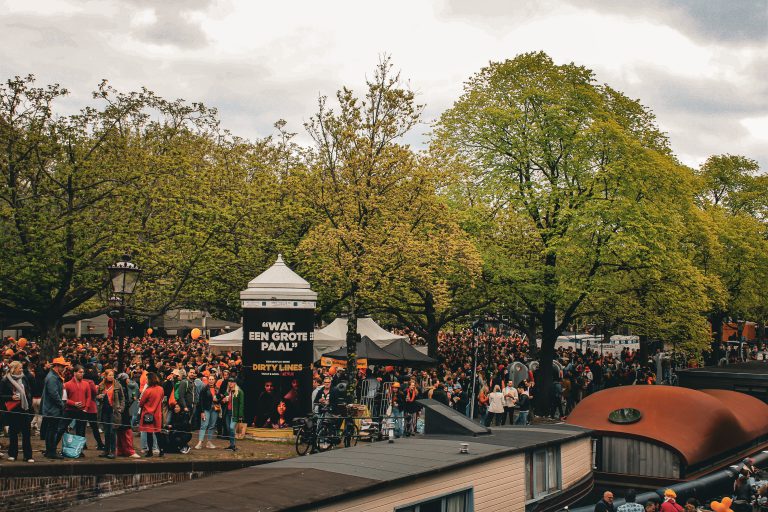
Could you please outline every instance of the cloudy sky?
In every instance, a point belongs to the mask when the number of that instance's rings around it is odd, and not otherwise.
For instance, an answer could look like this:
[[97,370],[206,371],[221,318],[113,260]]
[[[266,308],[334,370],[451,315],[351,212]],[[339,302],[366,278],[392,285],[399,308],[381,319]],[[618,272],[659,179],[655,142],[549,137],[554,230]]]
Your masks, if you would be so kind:
[[[302,132],[302,124],[314,111],[318,94],[332,95],[343,84],[359,90],[382,54],[389,54],[427,107],[425,122],[433,120],[459,96],[463,82],[489,61],[507,59],[525,51],[544,50],[559,64],[572,61],[595,70],[598,79],[640,100],[655,112],[663,129],[669,133],[675,151],[684,162],[697,167],[708,155],[723,153],[743,154],[759,160],[763,170],[768,169],[768,0],[390,0],[386,2],[358,1],[153,0],[0,0],[0,78],[34,73],[41,83],[59,82],[71,91],[71,96],[59,105],[62,111],[81,107],[102,77],[123,91],[145,86],[166,97],[200,101],[219,108],[223,126],[240,136],[257,137],[268,135],[276,119],[285,118],[293,131]],[[424,137],[415,133],[413,141],[417,146]]]

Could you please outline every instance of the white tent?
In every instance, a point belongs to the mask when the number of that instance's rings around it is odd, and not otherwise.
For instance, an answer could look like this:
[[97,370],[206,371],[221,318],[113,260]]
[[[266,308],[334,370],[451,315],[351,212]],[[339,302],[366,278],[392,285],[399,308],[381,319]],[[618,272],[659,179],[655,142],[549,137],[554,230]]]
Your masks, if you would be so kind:
[[[346,346],[347,323],[347,319],[341,317],[336,319],[326,327],[314,331],[314,354],[315,360],[318,360],[323,353],[333,351]],[[396,340],[402,339],[407,341],[408,337],[395,334],[384,329],[377,324],[372,318],[365,317],[357,319],[357,330],[360,335],[369,337],[377,346],[382,347]]]
[[209,339],[209,344],[215,351],[220,352],[241,350],[242,346],[243,331],[242,327],[233,331],[216,336]]

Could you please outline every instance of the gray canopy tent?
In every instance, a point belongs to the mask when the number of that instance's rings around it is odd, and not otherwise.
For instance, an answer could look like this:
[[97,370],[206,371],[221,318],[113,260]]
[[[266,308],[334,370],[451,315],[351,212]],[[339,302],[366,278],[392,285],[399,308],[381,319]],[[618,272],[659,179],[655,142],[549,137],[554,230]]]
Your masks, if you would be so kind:
[[[367,359],[369,364],[389,364],[398,365],[402,364],[401,360],[395,355],[379,347],[368,337],[365,335],[357,345],[357,359]],[[345,346],[334,351],[323,354],[323,356],[338,359],[347,359],[347,350]]]
[[[327,352],[342,349],[346,346],[347,324],[347,319],[343,317],[339,317],[325,327],[314,331],[314,359],[317,360]],[[368,337],[372,341],[378,346],[382,347],[396,340],[402,339],[407,340],[407,336],[400,335],[387,331],[380,326],[370,317],[357,318],[357,332],[362,336]]]
[[410,367],[420,367],[433,366],[437,364],[437,360],[422,353],[415,348],[408,342],[401,339],[393,342],[383,347],[384,350],[394,355],[400,360],[399,365]]

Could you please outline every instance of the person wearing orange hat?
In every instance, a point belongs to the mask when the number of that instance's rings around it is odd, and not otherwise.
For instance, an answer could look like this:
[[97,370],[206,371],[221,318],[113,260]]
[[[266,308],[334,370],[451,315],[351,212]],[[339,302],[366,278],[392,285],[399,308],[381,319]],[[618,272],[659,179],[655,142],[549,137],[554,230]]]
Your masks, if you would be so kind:
[[[41,402],[41,413],[44,418],[42,429],[45,434],[45,441],[46,447],[44,456],[51,459],[58,459],[62,458],[58,453],[57,447],[63,435],[63,431],[59,427],[60,422],[70,423],[68,420],[62,419],[64,415],[64,402],[63,398],[64,390],[64,369],[67,363],[63,357],[58,357],[53,359],[51,363],[52,367],[45,379],[44,384]],[[61,436],[58,434],[61,430]]]
[[391,427],[389,437],[389,442],[394,442],[394,438],[398,438],[401,437],[404,429],[404,419],[405,397],[400,388],[401,386],[398,381],[394,381],[391,386],[390,397],[390,405]]
[[661,505],[660,512],[682,512],[684,511],[683,507],[676,502],[676,492],[672,489],[666,489],[664,492],[664,501]]

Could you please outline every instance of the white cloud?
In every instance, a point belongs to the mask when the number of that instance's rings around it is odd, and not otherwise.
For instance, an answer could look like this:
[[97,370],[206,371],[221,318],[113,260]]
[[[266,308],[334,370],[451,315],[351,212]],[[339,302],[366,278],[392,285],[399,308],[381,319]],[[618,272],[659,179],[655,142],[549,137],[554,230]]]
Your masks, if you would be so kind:
[[[42,82],[60,82],[74,92],[67,107],[87,102],[90,90],[104,77],[121,89],[133,89],[143,85],[165,96],[200,101],[220,108],[223,126],[242,136],[253,137],[268,134],[275,119],[286,118],[292,130],[302,132],[301,125],[315,110],[317,94],[333,95],[343,84],[359,90],[382,54],[388,53],[427,107],[425,121],[432,121],[460,95],[463,81],[489,61],[509,58],[526,51],[545,50],[558,62],[575,62],[594,69],[598,79],[639,99],[656,112],[663,126],[669,130],[674,149],[692,166],[712,154],[740,149],[753,158],[768,157],[756,142],[763,139],[743,120],[768,116],[765,84],[768,42],[753,38],[737,43],[704,37],[651,10],[638,17],[594,2],[591,9],[567,0],[525,1],[489,0],[478,4],[447,0],[436,2],[395,0],[386,3],[329,1],[255,2],[248,0],[168,0],[162,4],[147,0],[84,0],[80,1],[0,0],[0,77],[36,72]],[[409,141],[417,143],[424,138],[417,132]]]
[[768,116],[762,116],[764,117],[745,118],[741,120],[741,124],[746,127],[752,137],[762,140],[768,141]]

